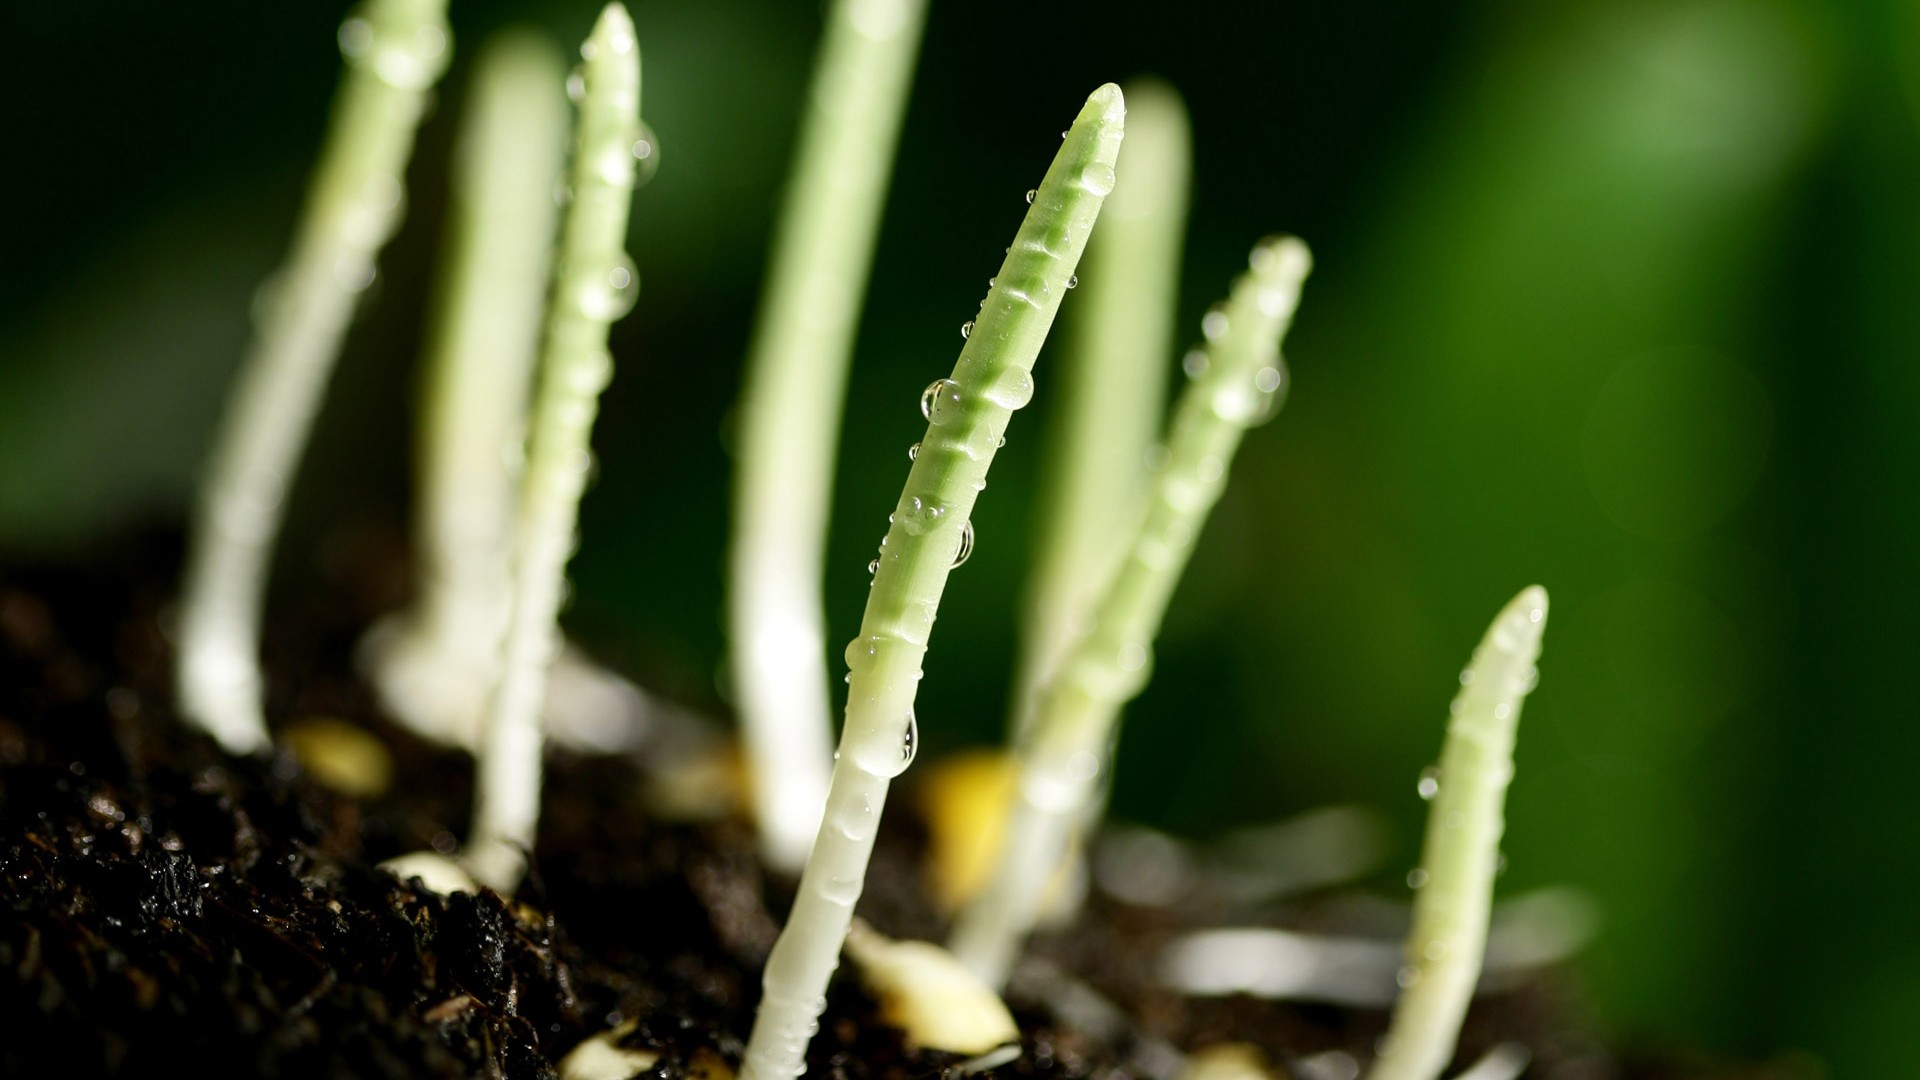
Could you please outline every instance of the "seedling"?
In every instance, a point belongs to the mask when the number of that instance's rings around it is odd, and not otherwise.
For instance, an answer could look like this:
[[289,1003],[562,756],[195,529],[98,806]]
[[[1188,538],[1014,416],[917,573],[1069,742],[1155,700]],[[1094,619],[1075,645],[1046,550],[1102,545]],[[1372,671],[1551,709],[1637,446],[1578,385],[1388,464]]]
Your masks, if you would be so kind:
[[541,369],[515,537],[512,602],[498,681],[489,707],[478,766],[473,833],[465,852],[467,868],[479,882],[507,894],[517,886],[533,845],[539,806],[543,736],[540,720],[548,669],[560,641],[556,622],[565,586],[565,567],[574,547],[579,503],[591,470],[590,434],[600,395],[614,372],[606,341],[610,324],[631,309],[638,286],[634,266],[623,250],[637,166],[635,147],[641,136],[639,51],[633,23],[617,1],[605,7],[582,50],[584,62],[569,86],[578,90],[579,108],[570,174],[571,196],[563,226],[556,279],[542,348]]
[[1147,683],[1153,640],[1198,532],[1224,487],[1226,471],[1246,429],[1272,416],[1282,397],[1285,377],[1278,346],[1295,309],[1311,261],[1306,245],[1291,237],[1260,243],[1225,305],[1209,313],[1202,324],[1207,344],[1188,365],[1192,381],[1180,398],[1147,507],[1124,560],[1102,596],[1091,628],[1076,643],[1040,695],[1037,712],[1018,749],[1020,771],[1000,859],[984,891],[961,911],[951,941],[954,953],[992,985],[1002,985],[1021,944],[1038,917],[1043,889],[1063,857],[1107,762],[1119,712]]
[[1403,990],[1368,1080],[1434,1080],[1453,1058],[1460,1027],[1484,962],[1494,881],[1499,869],[1504,800],[1513,772],[1513,746],[1522,704],[1537,681],[1537,664],[1549,601],[1543,588],[1530,586],[1508,603],[1494,620],[1462,674],[1437,771],[1421,776],[1419,792],[1432,802],[1420,866],[1409,879],[1417,889],[1413,923],[1398,980]]
[[799,869],[817,830],[827,790],[831,737],[821,589],[833,467],[851,350],[924,16],[924,0],[837,0],[830,9],[794,167],[773,245],[767,288],[753,340],[740,407],[740,448],[736,478],[728,608],[734,690],[745,739],[762,855],[770,866],[791,873]]
[[970,515],[1013,411],[1027,404],[1033,393],[1031,368],[1074,273],[1101,205],[1114,186],[1114,163],[1123,133],[1124,106],[1120,88],[1108,84],[1093,92],[1064,139],[974,322],[951,377],[935,380],[924,392],[920,406],[929,423],[882,544],[859,636],[846,648],[850,697],[820,831],[804,868],[793,910],[766,963],[762,997],[743,1065],[743,1080],[783,1080],[798,1074],[858,899],[890,782],[912,762],[917,737],[913,705],[929,635],[949,573],[971,544]]
[[486,43],[475,65],[471,111],[463,127],[454,170],[447,244],[426,359],[415,537],[418,595],[412,609],[378,623],[362,645],[361,660],[389,713],[431,738],[469,748],[476,744],[511,605],[511,552],[520,457],[524,452],[528,403],[545,307],[557,209],[551,194],[564,168],[568,115],[561,58],[543,40],[520,31]]
[[449,55],[445,0],[370,0],[340,27],[339,42],[348,66],[287,263],[261,288],[255,334],[214,442],[189,543],[178,640],[176,680],[181,713],[236,754],[260,751],[270,742],[262,711],[259,630],[267,575],[289,488],[349,320],[375,275],[375,259],[402,217],[403,179],[419,122]]

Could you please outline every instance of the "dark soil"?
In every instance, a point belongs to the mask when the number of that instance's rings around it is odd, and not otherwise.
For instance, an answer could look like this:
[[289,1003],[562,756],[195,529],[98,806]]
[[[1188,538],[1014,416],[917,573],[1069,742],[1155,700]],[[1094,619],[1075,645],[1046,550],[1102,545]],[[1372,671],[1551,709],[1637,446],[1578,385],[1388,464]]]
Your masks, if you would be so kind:
[[[554,1077],[556,1061],[588,1035],[636,1021],[625,1041],[661,1052],[652,1077],[711,1076],[737,1064],[758,992],[758,974],[790,895],[762,873],[741,820],[679,825],[650,818],[640,797],[646,761],[552,755],[536,874],[516,897],[425,894],[373,868],[391,855],[450,844],[465,831],[471,764],[384,722],[352,675],[347,652],[368,614],[391,605],[392,584],[351,565],[339,571],[358,587],[335,589],[268,641],[273,717],[342,716],[375,730],[390,749],[399,781],[387,795],[361,804],[312,783],[291,756],[236,761],[177,721],[170,706],[169,646],[160,630],[175,563],[170,544],[146,542],[87,571],[40,569],[0,573],[0,1013],[9,1018],[0,1063],[8,1076],[144,1075],[161,1069],[230,1077]],[[1097,896],[1076,929],[1039,943],[1045,965],[1018,978],[1009,998],[1023,1027],[1023,1054],[991,1076],[1132,1078],[1176,1069],[1180,1052],[1228,1041],[1257,1043],[1280,1071],[1325,1050],[1364,1059],[1385,1023],[1384,1013],[1233,999],[1190,1000],[1154,986],[1148,966],[1160,943],[1199,915],[1124,906]],[[1543,983],[1481,1002],[1462,1041],[1463,1061],[1506,1039],[1522,1041],[1535,1055],[1527,1076],[1566,1079],[1709,1074],[1623,1066],[1601,1053],[1557,988]],[[838,979],[809,1058],[809,1076],[899,1078],[956,1073],[957,1056],[906,1047],[851,978]],[[942,928],[920,886],[918,838],[904,798],[895,802],[860,913],[887,934],[937,938]]]

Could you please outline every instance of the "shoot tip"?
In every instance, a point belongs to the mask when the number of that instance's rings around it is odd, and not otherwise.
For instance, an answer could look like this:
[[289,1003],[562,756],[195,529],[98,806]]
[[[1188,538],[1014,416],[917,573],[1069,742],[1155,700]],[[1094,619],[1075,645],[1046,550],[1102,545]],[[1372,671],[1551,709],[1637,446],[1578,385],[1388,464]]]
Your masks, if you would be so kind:
[[1123,121],[1126,113],[1124,93],[1117,84],[1109,82],[1096,89],[1089,97],[1088,102],[1101,110],[1101,119],[1109,123],[1119,123]]
[[1254,249],[1249,260],[1251,269],[1260,274],[1292,282],[1303,281],[1312,269],[1313,260],[1310,249],[1305,242],[1291,235],[1278,235],[1262,240]]
[[623,54],[632,50],[637,40],[634,23],[625,6],[618,0],[613,0],[604,7],[595,24],[589,40],[606,42],[614,53]]

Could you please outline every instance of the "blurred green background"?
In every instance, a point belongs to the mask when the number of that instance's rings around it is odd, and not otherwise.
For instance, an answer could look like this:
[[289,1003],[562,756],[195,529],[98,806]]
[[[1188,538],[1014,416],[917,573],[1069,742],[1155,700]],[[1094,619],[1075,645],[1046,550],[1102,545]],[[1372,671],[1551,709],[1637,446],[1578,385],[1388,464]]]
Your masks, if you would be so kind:
[[[905,471],[920,387],[944,370],[1065,123],[1096,83],[1156,71],[1185,92],[1198,157],[1182,323],[1193,329],[1262,233],[1291,230],[1313,243],[1318,265],[1288,350],[1296,385],[1283,416],[1251,437],[1170,616],[1152,687],[1130,712],[1115,801],[1120,815],[1194,835],[1341,800],[1384,806],[1405,839],[1386,886],[1411,862],[1421,814],[1413,779],[1433,756],[1456,672],[1497,606],[1536,579],[1554,593],[1542,686],[1526,711],[1502,889],[1572,882],[1602,900],[1608,922],[1582,969],[1610,1029],[1628,1042],[1762,1060],[1805,1049],[1841,1076],[1909,1076],[1920,997],[1920,690],[1920,513],[1920,17],[1909,3],[1776,0],[1200,3],[1157,9],[934,0],[854,370],[828,580],[834,639],[851,636],[865,592],[863,568]],[[337,73],[337,3],[7,4],[0,81],[9,165],[0,172],[0,551],[25,559],[182,510],[245,334],[249,294],[282,253]],[[639,0],[648,119],[662,137],[664,168],[638,200],[631,243],[645,290],[614,339],[620,366],[597,436],[602,476],[586,507],[571,626],[664,694],[717,712],[727,421],[820,13],[816,3]],[[329,535],[352,523],[404,524],[414,367],[452,131],[474,42],[516,20],[577,42],[595,13],[587,0],[454,0],[457,56],[410,179],[410,215],[344,355],[292,512],[275,606],[295,604]],[[949,589],[918,709],[932,751],[992,740],[1002,724],[1039,429],[1049,410],[1045,356],[1034,406],[1020,415],[976,518],[980,546]]]

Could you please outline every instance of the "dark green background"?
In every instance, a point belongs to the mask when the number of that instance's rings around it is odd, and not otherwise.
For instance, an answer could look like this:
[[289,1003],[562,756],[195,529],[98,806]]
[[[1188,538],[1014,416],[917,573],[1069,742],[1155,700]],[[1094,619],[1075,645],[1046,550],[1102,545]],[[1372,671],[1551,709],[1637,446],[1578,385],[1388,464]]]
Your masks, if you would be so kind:
[[[1156,71],[1182,88],[1193,111],[1197,162],[1182,324],[1193,328],[1262,233],[1291,230],[1314,244],[1318,266],[1288,350],[1296,385],[1282,418],[1251,437],[1167,623],[1154,684],[1130,713],[1115,802],[1122,815],[1194,834],[1349,799],[1386,807],[1405,841],[1384,887],[1411,861],[1421,810],[1412,781],[1435,753],[1453,676],[1496,607],[1536,579],[1554,593],[1542,684],[1523,725],[1503,890],[1566,881],[1599,897],[1608,921],[1584,968],[1612,1028],[1630,1040],[1762,1059],[1807,1049],[1844,1077],[1908,1075],[1920,992],[1915,824],[1920,818],[1915,425],[1920,409],[1920,18],[1893,0],[1389,4],[1380,1],[1092,6],[935,0],[855,363],[828,578],[835,640],[853,632],[868,559],[920,428],[917,391],[943,371],[1066,121],[1096,83]],[[244,336],[249,292],[282,253],[338,69],[333,3],[9,4],[0,19],[6,167],[0,170],[0,549],[31,555],[182,508]],[[597,437],[603,478],[585,506],[574,631],[672,697],[715,710],[728,462],[722,439],[819,16],[813,3],[641,0],[646,112],[664,143],[664,169],[637,201],[632,242],[645,290],[614,339],[620,366]],[[517,19],[575,42],[591,23],[591,4],[454,0],[458,54],[410,181],[411,214],[343,358],[293,510],[277,602],[297,603],[326,537],[355,522],[403,523],[413,370],[450,139],[473,42]],[[1034,407],[1019,416],[976,519],[980,546],[949,589],[918,709],[932,751],[993,739],[1001,724],[1037,444],[1050,404],[1045,356]]]

